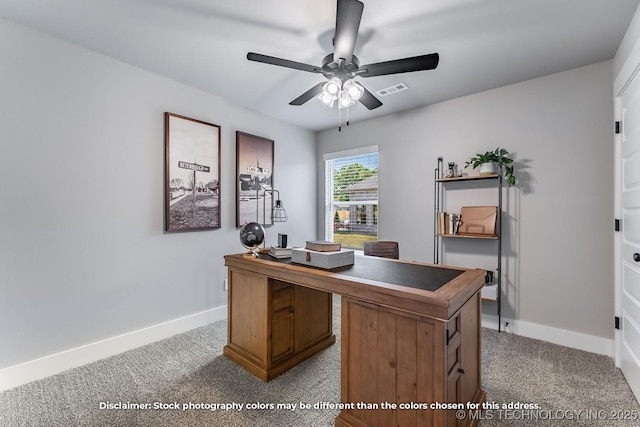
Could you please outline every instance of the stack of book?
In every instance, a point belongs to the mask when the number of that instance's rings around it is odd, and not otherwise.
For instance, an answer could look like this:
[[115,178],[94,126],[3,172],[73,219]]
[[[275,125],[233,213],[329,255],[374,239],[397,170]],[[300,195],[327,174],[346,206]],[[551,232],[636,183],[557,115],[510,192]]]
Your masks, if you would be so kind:
[[290,247],[283,247],[271,246],[270,250],[269,251],[269,255],[270,255],[276,258],[288,258],[292,257],[292,248]]
[[337,242],[319,241],[306,241],[305,248],[309,250],[320,252],[335,252],[341,250],[341,243]]
[[449,235],[458,234],[459,229],[461,221],[460,222],[461,216],[460,214],[451,214],[444,212],[437,212],[437,222],[436,233],[439,235]]
[[354,250],[343,250],[340,243],[321,241],[307,241],[304,248],[297,248],[293,249],[292,262],[325,269],[331,269],[354,264]]

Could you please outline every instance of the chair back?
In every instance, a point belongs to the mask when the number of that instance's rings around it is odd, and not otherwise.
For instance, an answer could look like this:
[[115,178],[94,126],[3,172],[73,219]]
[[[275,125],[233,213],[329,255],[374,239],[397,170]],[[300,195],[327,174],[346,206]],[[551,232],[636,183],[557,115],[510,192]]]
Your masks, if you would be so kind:
[[399,247],[398,242],[392,241],[368,241],[364,243],[364,255],[374,256],[395,259],[399,259]]

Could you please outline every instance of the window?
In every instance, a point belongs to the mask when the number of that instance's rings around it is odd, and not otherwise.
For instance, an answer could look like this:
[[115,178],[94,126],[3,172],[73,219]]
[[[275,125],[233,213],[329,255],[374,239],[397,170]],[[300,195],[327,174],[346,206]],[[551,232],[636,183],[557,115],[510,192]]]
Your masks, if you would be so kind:
[[325,166],[325,239],[329,241],[340,242],[344,248],[362,249],[365,241],[378,239],[378,153],[377,146],[328,154],[324,156]]

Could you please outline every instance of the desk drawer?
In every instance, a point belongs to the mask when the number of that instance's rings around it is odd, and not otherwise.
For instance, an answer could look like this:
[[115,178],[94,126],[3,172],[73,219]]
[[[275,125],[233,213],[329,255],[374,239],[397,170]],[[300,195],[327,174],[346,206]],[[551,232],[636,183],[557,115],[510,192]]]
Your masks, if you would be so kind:
[[449,342],[458,331],[459,331],[460,327],[460,313],[457,313],[454,317],[450,318],[448,322],[447,323],[447,336]]
[[281,281],[273,279],[272,281],[271,279],[272,285],[272,291],[274,295],[278,292],[288,289],[292,289],[294,285],[291,283]]
[[447,348],[447,372],[450,373],[454,366],[457,364],[459,365],[461,361],[460,358],[460,351],[461,337],[459,333],[457,333],[450,342]]
[[447,342],[447,371],[449,374],[456,364],[460,364],[460,347],[461,343],[460,322],[460,314],[458,313],[448,321],[446,330]]
[[272,320],[271,353],[272,351],[271,358],[272,362],[291,354],[294,352],[293,332],[294,316],[292,312],[281,311],[283,312],[274,315]]
[[286,309],[293,309],[293,304],[294,290],[292,285],[288,288],[284,288],[274,291],[272,299],[272,307],[273,313]]

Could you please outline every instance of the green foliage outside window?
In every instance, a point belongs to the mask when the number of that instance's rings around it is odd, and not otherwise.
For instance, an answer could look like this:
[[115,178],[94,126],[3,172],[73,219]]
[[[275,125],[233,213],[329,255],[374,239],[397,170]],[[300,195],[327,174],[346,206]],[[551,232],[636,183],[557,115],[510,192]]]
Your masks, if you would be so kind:
[[338,170],[334,171],[333,181],[334,183],[334,201],[349,201],[349,196],[344,190],[347,186],[354,184],[378,173],[378,168],[370,169],[358,163],[354,163],[342,167]]

